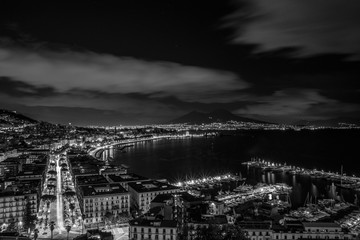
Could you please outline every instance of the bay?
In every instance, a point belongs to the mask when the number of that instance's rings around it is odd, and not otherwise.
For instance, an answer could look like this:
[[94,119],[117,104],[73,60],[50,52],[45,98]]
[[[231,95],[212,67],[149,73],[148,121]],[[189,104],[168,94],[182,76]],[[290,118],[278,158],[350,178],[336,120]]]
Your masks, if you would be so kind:
[[339,172],[342,164],[345,173],[360,175],[359,163],[360,159],[359,143],[360,135],[360,130],[319,130],[317,131],[245,131],[213,137],[189,138],[140,142],[122,151],[115,151],[109,154],[113,156],[113,163],[118,165],[125,164],[129,166],[132,172],[154,179],[167,179],[171,182],[193,178],[216,175],[229,172],[236,174],[240,173],[247,178],[247,182],[253,184],[260,182],[273,183],[282,182],[293,186],[293,192],[291,198],[294,206],[300,206],[306,198],[308,194],[314,198],[343,198],[350,202],[354,201],[354,193],[348,190],[338,189],[330,182],[303,176],[295,176],[287,174],[263,172],[258,169],[248,169],[240,163],[249,160],[253,157],[259,157],[269,161],[302,167],[311,169],[315,168],[330,171]]

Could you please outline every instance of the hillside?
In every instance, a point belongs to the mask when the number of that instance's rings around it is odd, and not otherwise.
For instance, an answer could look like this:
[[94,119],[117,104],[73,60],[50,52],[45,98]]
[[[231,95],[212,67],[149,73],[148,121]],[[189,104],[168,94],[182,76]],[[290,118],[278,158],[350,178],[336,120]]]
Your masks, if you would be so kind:
[[34,124],[38,122],[37,121],[21,114],[17,113],[15,112],[17,111],[12,111],[1,109],[0,110],[0,127],[13,127],[30,124]]

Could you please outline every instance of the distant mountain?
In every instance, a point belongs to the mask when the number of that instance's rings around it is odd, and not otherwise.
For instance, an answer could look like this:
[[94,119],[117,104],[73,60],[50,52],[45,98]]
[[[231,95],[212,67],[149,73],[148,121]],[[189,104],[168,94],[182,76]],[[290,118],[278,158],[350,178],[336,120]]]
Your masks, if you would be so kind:
[[206,124],[216,122],[224,122],[231,121],[246,122],[261,123],[265,123],[265,122],[248,118],[237,116],[226,110],[220,109],[208,113],[206,113],[195,111],[193,111],[187,114],[173,120],[169,122],[172,123],[181,123],[196,124],[200,124],[204,123]]
[[0,109],[0,127],[5,127],[18,126],[26,124],[34,124],[39,122],[35,120],[21,114],[17,113],[15,112],[17,111],[12,111]]

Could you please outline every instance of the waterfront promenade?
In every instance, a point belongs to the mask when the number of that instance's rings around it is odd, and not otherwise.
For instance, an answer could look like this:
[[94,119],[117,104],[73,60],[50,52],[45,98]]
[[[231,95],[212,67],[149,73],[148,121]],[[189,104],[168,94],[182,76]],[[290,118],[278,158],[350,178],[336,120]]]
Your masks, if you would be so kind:
[[119,145],[130,144],[139,143],[137,142],[152,141],[166,139],[180,139],[192,137],[202,137],[205,135],[203,134],[195,134],[197,135],[191,134],[184,134],[180,135],[168,135],[156,136],[148,137],[136,138],[120,140],[113,142],[111,142],[101,146],[95,146],[89,151],[89,155],[93,156],[95,158],[99,158],[99,152],[111,148],[113,148]]

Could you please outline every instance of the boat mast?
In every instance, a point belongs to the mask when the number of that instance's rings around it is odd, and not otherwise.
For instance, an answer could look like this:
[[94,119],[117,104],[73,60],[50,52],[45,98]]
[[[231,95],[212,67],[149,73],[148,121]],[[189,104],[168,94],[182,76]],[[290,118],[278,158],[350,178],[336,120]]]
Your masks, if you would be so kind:
[[307,196],[304,203],[304,207],[308,204],[309,200],[309,193],[308,191]]
[[342,188],[342,184],[343,170],[343,165],[341,165],[341,175],[340,179],[341,183],[340,182]]

